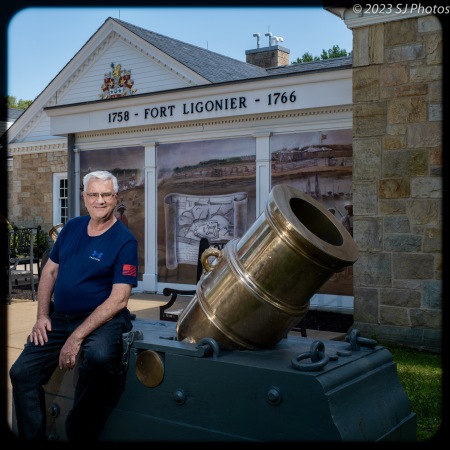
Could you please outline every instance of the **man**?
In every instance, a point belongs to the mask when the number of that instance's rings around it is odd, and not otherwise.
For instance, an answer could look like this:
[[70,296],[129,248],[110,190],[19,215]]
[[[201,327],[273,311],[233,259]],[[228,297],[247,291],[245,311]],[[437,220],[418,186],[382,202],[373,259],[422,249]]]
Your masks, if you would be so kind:
[[78,379],[75,389],[73,406],[66,421],[66,433],[69,440],[90,441],[98,438],[107,415],[113,405],[107,403],[120,387],[124,379],[122,360],[122,335],[133,328],[127,307],[132,287],[137,286],[137,241],[130,231],[113,215],[117,203],[118,183],[115,176],[105,170],[88,173],[83,179],[83,199],[89,214],[68,220],[60,232],[42,272],[39,284],[37,318],[24,349],[10,370],[18,434],[20,438],[29,441],[45,441],[46,413],[43,385],[47,383],[58,365],[60,369],[73,370],[77,361]]
[[118,220],[120,220],[127,228],[128,226],[128,218],[126,214],[125,215],[126,206],[122,203],[118,205],[117,208],[118,215],[116,216]]
[[347,214],[341,219],[341,222],[350,234],[352,237],[353,235],[353,207],[352,203],[348,202],[344,205]]

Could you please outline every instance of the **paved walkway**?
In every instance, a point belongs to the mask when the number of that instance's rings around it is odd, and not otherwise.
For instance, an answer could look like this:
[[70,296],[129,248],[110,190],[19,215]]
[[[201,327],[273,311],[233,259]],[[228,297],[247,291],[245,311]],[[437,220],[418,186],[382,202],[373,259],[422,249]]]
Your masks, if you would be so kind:
[[[14,300],[10,305],[6,304],[1,304],[1,317],[6,318],[6,328],[1,326],[1,342],[4,342],[6,360],[7,418],[9,427],[11,427],[11,387],[8,372],[11,365],[18,357],[35,322],[37,311],[37,303],[29,300]],[[168,299],[161,294],[134,293],[129,302],[129,310],[140,318],[146,318],[154,320],[159,320],[159,306],[167,303]],[[311,339],[327,340],[343,338],[343,334],[323,331],[311,330],[307,330],[307,337]]]

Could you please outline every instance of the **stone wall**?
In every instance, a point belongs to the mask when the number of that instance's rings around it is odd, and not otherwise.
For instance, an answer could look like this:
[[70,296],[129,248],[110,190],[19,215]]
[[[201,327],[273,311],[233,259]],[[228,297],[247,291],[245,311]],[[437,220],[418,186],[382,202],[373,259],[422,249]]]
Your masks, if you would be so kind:
[[8,181],[8,220],[15,225],[24,227],[40,225],[46,234],[53,226],[53,177],[53,173],[67,172],[67,151],[55,151],[15,155],[13,159],[13,167],[7,171]]
[[360,250],[360,257],[354,267],[354,328],[358,329],[363,336],[397,344],[441,352],[442,326],[442,235],[443,231],[442,128],[442,27],[434,15],[360,27],[353,29],[353,158],[354,238]]

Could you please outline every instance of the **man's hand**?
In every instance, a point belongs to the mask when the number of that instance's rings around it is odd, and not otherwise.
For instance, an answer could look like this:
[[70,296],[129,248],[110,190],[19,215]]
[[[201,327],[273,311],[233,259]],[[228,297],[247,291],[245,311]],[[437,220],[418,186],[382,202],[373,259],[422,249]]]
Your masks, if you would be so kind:
[[29,341],[34,343],[36,346],[39,345],[43,346],[48,340],[47,331],[51,331],[51,319],[47,316],[43,316],[38,319],[32,329],[32,331],[29,337]]
[[60,352],[59,361],[59,368],[61,369],[65,368],[70,370],[74,368],[76,360],[82,341],[76,337],[72,334],[66,341]]

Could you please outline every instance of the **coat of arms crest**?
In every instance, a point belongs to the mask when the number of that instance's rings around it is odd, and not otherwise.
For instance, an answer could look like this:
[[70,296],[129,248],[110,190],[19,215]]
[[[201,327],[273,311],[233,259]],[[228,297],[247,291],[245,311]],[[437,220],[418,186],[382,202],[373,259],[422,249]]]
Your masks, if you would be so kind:
[[98,95],[102,99],[106,99],[126,96],[131,95],[137,92],[137,89],[133,89],[134,82],[131,78],[131,70],[122,69],[121,64],[117,64],[117,66],[113,63],[111,63],[112,70],[104,75],[104,82],[101,87],[102,93]]

